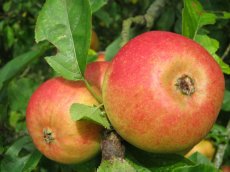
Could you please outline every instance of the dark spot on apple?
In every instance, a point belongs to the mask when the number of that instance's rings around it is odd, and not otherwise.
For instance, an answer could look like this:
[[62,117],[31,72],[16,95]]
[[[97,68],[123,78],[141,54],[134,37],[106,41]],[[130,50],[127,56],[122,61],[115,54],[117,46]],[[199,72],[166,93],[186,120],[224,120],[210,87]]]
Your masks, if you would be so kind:
[[185,74],[184,74],[176,80],[176,84],[175,85],[178,90],[184,95],[191,96],[195,91],[195,83],[193,79],[189,76]]
[[43,129],[43,137],[44,141],[48,144],[52,143],[55,139],[53,133],[51,129]]

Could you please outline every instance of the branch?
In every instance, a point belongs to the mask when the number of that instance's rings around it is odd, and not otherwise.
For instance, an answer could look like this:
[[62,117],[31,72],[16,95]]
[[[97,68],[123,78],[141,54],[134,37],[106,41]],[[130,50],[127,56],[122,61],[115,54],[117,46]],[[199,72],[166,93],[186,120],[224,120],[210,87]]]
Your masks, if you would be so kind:
[[101,144],[102,156],[102,161],[106,160],[113,161],[115,159],[124,159],[125,151],[125,149],[121,142],[121,139],[119,135],[114,131],[109,130],[105,130],[103,134],[104,134],[103,139]]
[[169,0],[155,0],[150,6],[146,12],[146,14],[142,15],[134,16],[136,17],[131,17],[123,21],[123,26],[121,34],[121,39],[122,39],[121,43],[121,47],[128,42],[130,33],[130,29],[132,24],[146,25],[146,26],[149,30],[153,25],[155,20],[160,14],[160,12],[165,5],[168,1]]
[[230,121],[229,119],[227,126],[226,125],[227,131],[227,137],[226,135],[227,139],[226,137],[227,142],[219,145],[218,146],[214,161],[214,163],[216,167],[216,168],[220,168],[220,167],[222,164],[225,152],[227,148],[229,139],[230,139]]
[[225,57],[229,54],[230,50],[230,44],[229,44],[224,52],[224,53],[221,58],[224,60]]

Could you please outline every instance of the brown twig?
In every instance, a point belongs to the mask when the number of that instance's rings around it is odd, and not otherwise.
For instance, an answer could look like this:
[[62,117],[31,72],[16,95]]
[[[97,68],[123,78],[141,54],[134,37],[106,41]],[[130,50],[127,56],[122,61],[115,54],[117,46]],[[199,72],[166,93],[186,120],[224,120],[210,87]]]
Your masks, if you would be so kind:
[[123,21],[123,25],[121,35],[122,40],[120,46],[121,44],[121,47],[128,42],[130,33],[130,29],[132,24],[146,25],[146,26],[149,30],[153,25],[155,20],[160,14],[160,12],[165,5],[168,1],[169,0],[155,0],[150,6],[146,12],[146,14],[142,15],[134,16],[136,17],[131,17]]
[[111,130],[105,130],[103,134],[104,134],[103,139],[101,144],[102,156],[102,161],[107,160],[111,161],[115,159],[124,159],[125,153],[125,149],[121,142],[121,138],[120,137],[115,131]]

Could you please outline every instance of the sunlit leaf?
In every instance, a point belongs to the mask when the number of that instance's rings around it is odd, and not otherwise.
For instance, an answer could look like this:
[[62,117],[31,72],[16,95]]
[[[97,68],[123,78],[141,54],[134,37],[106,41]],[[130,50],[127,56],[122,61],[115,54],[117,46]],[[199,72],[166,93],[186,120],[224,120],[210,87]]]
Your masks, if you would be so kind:
[[215,14],[206,12],[203,9],[203,8],[200,3],[196,0],[184,0],[184,6],[182,14],[182,35],[183,35],[192,39],[195,39],[196,35],[199,33],[199,29],[206,25],[210,24],[214,24],[216,21],[217,17]]
[[53,56],[45,57],[50,66],[58,73],[67,79],[74,80],[79,80],[83,79],[83,76],[86,65],[87,55],[90,43],[91,31],[91,14],[90,5],[88,0],[48,0],[43,7],[38,17],[35,30],[35,37],[37,42],[47,40],[53,44],[58,50],[57,54]]
[[110,124],[105,114],[101,111],[99,107],[95,107],[89,106],[82,104],[75,103],[71,106],[70,110],[71,116],[74,121],[83,120],[87,120],[95,122],[103,126],[108,129],[110,129]]
[[205,48],[212,56],[220,66],[223,72],[227,74],[230,74],[230,66],[224,62],[223,61],[216,53],[219,47],[219,42],[217,40],[213,39],[206,35],[201,35],[197,34],[195,38],[196,43],[197,42]]
[[97,170],[97,172],[136,172],[137,170],[130,165],[126,160],[115,159],[111,161],[106,160],[108,161],[103,161]]

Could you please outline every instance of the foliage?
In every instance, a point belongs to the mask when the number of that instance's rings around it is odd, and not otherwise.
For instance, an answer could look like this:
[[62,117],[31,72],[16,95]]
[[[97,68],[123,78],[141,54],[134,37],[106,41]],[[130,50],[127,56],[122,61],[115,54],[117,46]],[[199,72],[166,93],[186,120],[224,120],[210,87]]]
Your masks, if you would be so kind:
[[[68,0],[58,1],[54,0],[40,1],[15,1],[5,0],[0,10],[0,67],[0,121],[0,155],[1,171],[71,171],[95,171],[100,163],[100,155],[89,161],[78,165],[64,165],[56,163],[45,158],[37,151],[27,133],[25,123],[25,110],[30,96],[37,86],[46,79],[58,74],[68,79],[75,80],[84,80],[84,72],[89,56],[97,53],[89,50],[91,29],[93,28],[98,34],[101,44],[101,50],[106,52],[106,59],[111,60],[120,47],[122,23],[126,18],[145,13],[154,0],[128,0],[120,1],[98,0]],[[225,58],[221,57],[229,44],[230,36],[229,20],[230,14],[226,11],[230,10],[230,2],[219,0],[214,2],[201,0],[184,0],[184,4],[178,0],[169,1],[151,29],[152,30],[167,30],[182,34],[196,41],[206,48],[219,64],[225,74],[230,74],[230,62],[229,53]],[[188,159],[180,155],[163,155],[151,154],[137,149],[125,143],[127,147],[125,161],[113,163],[103,162],[98,171],[104,171],[108,169],[128,170],[145,171],[217,171],[213,164],[197,152]],[[230,90],[227,86],[221,112],[216,124],[207,137],[213,140],[216,146],[223,144],[228,144],[228,134],[225,127],[226,121],[230,119],[229,113],[230,109]],[[107,128],[111,128],[103,113],[103,107],[92,107],[74,104],[70,110],[74,120],[80,120],[84,119],[91,120],[101,124]],[[146,27],[133,25],[132,30],[132,37],[146,31]],[[222,163],[229,163],[230,150],[229,145]],[[54,70],[53,72],[41,56],[45,57],[47,62]],[[229,75],[225,75],[226,83],[230,83]],[[34,38],[41,43],[35,45]],[[90,116],[85,115],[87,111]],[[227,117],[223,115],[227,113]]]

